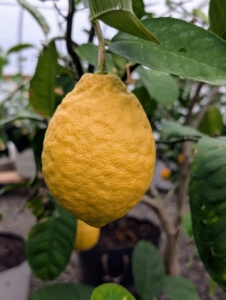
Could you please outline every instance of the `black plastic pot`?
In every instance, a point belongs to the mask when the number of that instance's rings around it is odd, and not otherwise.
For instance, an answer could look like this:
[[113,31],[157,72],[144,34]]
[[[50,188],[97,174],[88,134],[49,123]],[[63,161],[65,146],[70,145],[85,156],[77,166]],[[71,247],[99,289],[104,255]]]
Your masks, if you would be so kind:
[[[103,283],[110,282],[118,283],[126,288],[130,291],[134,293],[134,284],[132,272],[131,261],[132,253],[135,246],[128,246],[121,244],[119,248],[113,249],[112,245],[108,245],[106,244],[103,248],[103,238],[101,242],[102,245],[100,247],[100,242],[92,249],[88,251],[79,253],[81,270],[82,276],[82,282],[89,284],[93,286],[98,286]],[[151,222],[146,220],[141,221],[131,217],[126,219],[131,221],[138,226],[149,225],[152,229],[148,235],[144,233],[144,235],[137,240],[146,240],[152,243],[157,247],[159,246],[160,237],[161,231],[159,227]],[[101,231],[101,237],[103,233],[106,237],[108,228],[103,227]]]
[[27,299],[29,292],[29,287],[31,271],[26,260],[25,255],[25,246],[23,238],[21,236],[11,233],[0,233],[0,290],[1,292],[0,299],[16,300],[22,300]]

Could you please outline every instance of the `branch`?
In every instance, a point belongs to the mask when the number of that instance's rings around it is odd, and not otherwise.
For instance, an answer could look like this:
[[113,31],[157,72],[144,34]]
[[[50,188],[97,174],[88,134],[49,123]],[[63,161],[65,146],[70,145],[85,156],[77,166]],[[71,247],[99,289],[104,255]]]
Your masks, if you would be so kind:
[[189,185],[190,176],[192,159],[191,154],[190,142],[187,142],[183,144],[183,150],[184,162],[182,166],[181,173],[181,178],[179,182],[178,183],[177,205],[176,211],[175,224],[176,227],[180,227],[182,218],[184,212],[184,208],[186,201]]
[[196,90],[195,94],[190,103],[190,105],[188,109],[188,112],[186,116],[185,121],[183,125],[188,125],[190,120],[191,114],[192,116],[192,111],[196,103],[199,99],[199,95],[202,87],[204,84],[203,82],[199,82]]
[[73,49],[72,34],[73,17],[75,10],[74,2],[73,0],[69,0],[69,7],[67,19],[66,39],[66,42],[67,50],[73,61],[73,63],[77,71],[78,76],[79,78],[83,75],[83,71],[81,63],[79,58]]
[[218,92],[220,87],[218,86],[216,87],[214,87],[209,98],[209,100],[207,104],[202,107],[198,115],[194,121],[193,123],[193,127],[196,128],[197,128],[205,115],[211,105],[215,100],[215,97]]
[[158,216],[161,222],[162,227],[168,236],[174,236],[177,232],[177,231],[173,224],[170,220],[166,211],[163,205],[159,203],[158,202],[147,195],[145,194],[142,198],[142,202],[146,204],[154,210]]

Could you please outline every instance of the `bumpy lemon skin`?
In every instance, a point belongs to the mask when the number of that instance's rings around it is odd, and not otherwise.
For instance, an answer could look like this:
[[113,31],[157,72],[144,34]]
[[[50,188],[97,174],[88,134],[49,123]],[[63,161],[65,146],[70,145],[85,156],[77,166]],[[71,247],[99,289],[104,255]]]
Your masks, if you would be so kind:
[[95,227],[93,227],[80,220],[77,220],[77,225],[76,236],[74,246],[74,250],[81,251],[86,251],[94,247],[97,243],[99,239],[100,233],[100,229]]
[[77,218],[94,227],[101,227],[114,220],[122,217],[139,202],[149,186],[154,172],[156,157],[155,143],[150,124],[138,99],[126,89],[126,85],[115,75],[88,74],[84,75],[71,92],[62,101],[50,122],[45,136],[42,157],[43,171],[46,183],[52,194],[62,207]]

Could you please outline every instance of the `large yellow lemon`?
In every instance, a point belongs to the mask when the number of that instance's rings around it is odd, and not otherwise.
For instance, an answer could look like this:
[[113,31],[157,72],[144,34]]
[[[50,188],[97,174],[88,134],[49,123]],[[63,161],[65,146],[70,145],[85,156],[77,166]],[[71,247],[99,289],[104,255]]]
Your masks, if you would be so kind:
[[42,156],[43,171],[46,183],[52,194],[62,207],[77,218],[92,226],[100,227],[124,215],[139,202],[149,186],[153,176],[156,157],[155,144],[150,124],[142,107],[137,98],[127,90],[125,85],[118,77],[113,75],[85,74],[72,91],[66,96],[58,107],[49,124],[44,141],[44,146]]
[[77,220],[77,225],[76,236],[74,245],[74,249],[80,251],[86,251],[90,249],[96,245],[99,239],[100,233],[100,229],[95,227],[93,227],[80,220]]

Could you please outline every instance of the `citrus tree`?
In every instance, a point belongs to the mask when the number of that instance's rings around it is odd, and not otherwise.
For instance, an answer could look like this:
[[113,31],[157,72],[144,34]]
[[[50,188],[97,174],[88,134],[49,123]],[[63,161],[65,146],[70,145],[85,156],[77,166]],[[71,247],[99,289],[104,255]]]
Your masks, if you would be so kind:
[[[226,233],[225,228],[226,151],[225,127],[221,111],[225,103],[223,87],[226,83],[226,62],[225,57],[226,1],[211,0],[209,4],[209,19],[198,9],[190,13],[182,9],[180,19],[169,17],[158,17],[147,13],[142,0],[83,1],[90,10],[90,21],[92,26],[86,44],[78,45],[71,40],[73,19],[80,1],[68,0],[68,15],[64,16],[66,23],[65,35],[48,40],[49,27],[47,22],[33,6],[23,0],[17,1],[34,16],[46,35],[46,41],[40,54],[34,76],[30,81],[20,84],[13,94],[7,95],[1,104],[3,118],[0,123],[3,137],[8,125],[17,120],[29,120],[33,126],[29,136],[35,157],[37,173],[34,179],[20,185],[29,187],[32,193],[26,204],[37,218],[37,224],[31,228],[26,245],[27,258],[34,274],[43,280],[48,281],[57,278],[67,265],[79,235],[80,222],[84,221],[97,231],[92,245],[96,243],[99,232],[95,227],[100,227],[120,217],[141,200],[157,213],[166,236],[166,240],[163,261],[155,247],[145,241],[139,242],[134,251],[132,264],[136,290],[143,300],[164,294],[170,299],[198,299],[194,285],[180,275],[180,267],[178,261],[178,244],[185,207],[189,198],[190,203],[193,235],[201,258],[209,275],[226,291],[225,254]],[[94,289],[84,285],[67,284],[48,286],[31,295],[29,299],[49,299],[50,295],[55,299],[136,299],[127,290],[116,284],[108,283]],[[175,167],[167,170],[161,175],[166,179],[172,177],[173,187],[164,198],[151,184],[157,149],[157,156],[168,162],[174,162]],[[9,118],[5,104],[20,90],[29,91],[29,104]],[[99,20],[119,31],[110,42],[104,39]],[[26,43],[10,49],[0,61],[3,66],[10,53],[32,46]],[[175,200],[176,208],[173,220],[168,215],[164,204]],[[64,41],[69,55],[62,55],[56,46],[59,39]],[[184,3],[176,4],[168,0],[169,13],[182,7]],[[42,170],[49,190],[45,188],[45,183],[39,180]],[[0,191],[4,193],[14,187],[8,186]],[[98,40],[98,47],[93,42],[95,34]]]

